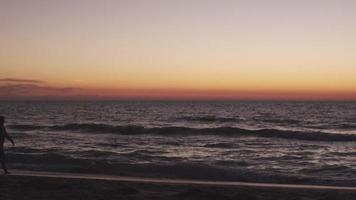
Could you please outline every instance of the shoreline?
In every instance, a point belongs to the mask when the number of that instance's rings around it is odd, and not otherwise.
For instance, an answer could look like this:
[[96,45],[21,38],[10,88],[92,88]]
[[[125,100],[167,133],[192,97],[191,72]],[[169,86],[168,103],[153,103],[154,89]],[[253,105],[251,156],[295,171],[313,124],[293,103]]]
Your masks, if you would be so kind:
[[142,179],[134,180],[102,180],[106,177],[91,177],[94,175],[90,175],[84,180],[84,176],[76,177],[58,177],[61,175],[73,175],[73,174],[54,173],[52,177],[47,177],[52,174],[27,171],[21,175],[13,169],[13,174],[0,176],[0,199],[18,199],[22,200],[43,199],[66,199],[70,200],[79,199],[93,200],[102,199],[134,199],[138,200],[145,199],[155,199],[192,200],[201,199],[214,200],[219,199],[228,200],[233,199],[256,200],[306,200],[320,200],[347,199],[351,200],[356,198],[356,190],[342,190],[314,188],[291,188],[283,187],[279,188],[267,187],[259,187],[255,185],[218,185],[182,183],[174,184],[178,181],[167,182],[167,180],[161,180],[154,182],[151,180],[142,181]]
[[316,185],[294,184],[287,184],[267,183],[253,182],[231,181],[206,181],[202,180],[180,179],[156,178],[137,177],[95,174],[73,173],[58,172],[40,171],[34,171],[18,170],[14,169],[11,174],[6,176],[23,176],[32,177],[53,178],[72,179],[91,180],[112,181],[134,183],[162,184],[177,185],[195,185],[199,186],[232,187],[242,187],[261,188],[294,189],[317,190],[333,190],[352,191],[356,191],[356,187],[337,186],[329,185]]

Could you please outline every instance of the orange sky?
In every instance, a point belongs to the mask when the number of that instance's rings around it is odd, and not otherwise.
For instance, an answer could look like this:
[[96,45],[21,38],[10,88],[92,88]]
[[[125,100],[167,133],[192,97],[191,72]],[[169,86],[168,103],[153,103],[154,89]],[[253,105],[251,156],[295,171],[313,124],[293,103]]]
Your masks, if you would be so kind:
[[356,13],[356,2],[349,0],[304,0],[298,1],[280,0],[264,1],[260,0],[244,1],[220,0],[169,1],[161,0],[148,1],[140,0],[87,0],[69,1],[13,0],[0,2],[0,70],[0,99],[55,98],[146,99],[251,99],[356,100]]

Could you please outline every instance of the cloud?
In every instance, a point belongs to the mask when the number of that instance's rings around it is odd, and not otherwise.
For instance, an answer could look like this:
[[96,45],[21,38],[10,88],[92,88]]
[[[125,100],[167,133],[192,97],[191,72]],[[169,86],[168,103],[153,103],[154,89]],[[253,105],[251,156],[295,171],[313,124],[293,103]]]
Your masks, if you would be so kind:
[[39,84],[43,83],[43,81],[37,80],[27,79],[23,79],[7,78],[2,78],[4,79],[0,79],[0,82],[7,83],[30,83]]
[[0,85],[0,99],[20,99],[24,98],[41,97],[62,97],[69,96],[78,95],[82,94],[84,90],[80,88],[68,87],[59,87],[45,86],[29,83],[27,83],[9,84],[8,83],[4,85]]

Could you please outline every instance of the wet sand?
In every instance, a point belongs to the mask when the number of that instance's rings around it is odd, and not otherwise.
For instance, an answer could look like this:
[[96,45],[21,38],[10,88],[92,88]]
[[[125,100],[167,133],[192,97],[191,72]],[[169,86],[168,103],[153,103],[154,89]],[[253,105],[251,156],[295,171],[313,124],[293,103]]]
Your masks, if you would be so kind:
[[28,200],[37,199],[65,199],[74,200],[83,199],[87,200],[102,199],[135,199],[139,200],[144,199],[174,199],[172,200],[185,199],[191,200],[200,199],[215,200],[219,199],[264,200],[322,200],[343,199],[351,200],[356,199],[356,192],[350,188],[303,188],[272,187],[257,185],[235,185],[213,184],[204,184],[184,182],[176,183],[173,181],[169,182],[161,181],[144,181],[136,180],[132,181],[128,180],[103,179],[87,176],[90,178],[61,176],[54,175],[50,178],[44,173],[33,172],[31,177],[27,172],[22,173],[16,171],[10,176],[0,176],[0,199],[24,199]]

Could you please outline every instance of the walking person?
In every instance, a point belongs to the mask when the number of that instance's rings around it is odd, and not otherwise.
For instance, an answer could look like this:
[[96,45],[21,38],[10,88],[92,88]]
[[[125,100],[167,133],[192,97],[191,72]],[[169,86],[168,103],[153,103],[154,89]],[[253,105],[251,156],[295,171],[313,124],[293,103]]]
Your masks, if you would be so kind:
[[9,140],[12,144],[14,146],[15,144],[12,138],[7,134],[6,129],[4,125],[5,121],[5,118],[2,116],[0,116],[0,159],[1,165],[4,171],[4,175],[9,174],[9,173],[6,166],[5,160],[4,145],[5,139]]

